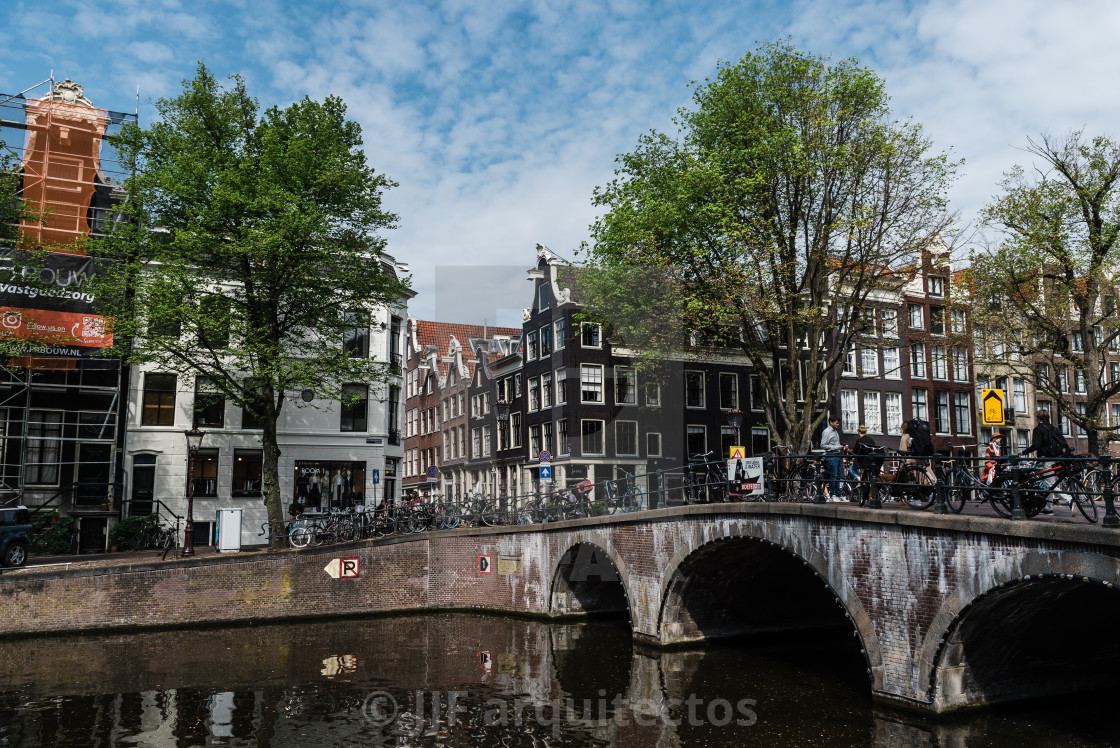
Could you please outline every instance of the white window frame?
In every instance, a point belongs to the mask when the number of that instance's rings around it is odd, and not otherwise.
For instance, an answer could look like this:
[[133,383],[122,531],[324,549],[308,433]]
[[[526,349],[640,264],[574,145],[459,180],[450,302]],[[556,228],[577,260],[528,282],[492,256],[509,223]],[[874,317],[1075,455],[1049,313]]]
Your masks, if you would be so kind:
[[[587,404],[604,404],[604,366],[597,364],[581,364],[580,373],[580,402]],[[587,392],[593,392],[596,384],[598,388],[598,399],[588,399]],[[597,383],[593,377],[588,379],[587,374],[597,372]],[[592,389],[587,389],[589,384]]]
[[874,390],[867,390],[863,392],[863,423],[867,428],[868,433],[882,434],[883,422],[881,406],[881,392]]
[[[638,456],[640,453],[640,443],[639,445],[640,434],[637,421],[619,420],[615,422],[615,454],[622,456]],[[633,439],[634,451],[630,452],[623,452],[620,447],[621,441],[619,435],[620,427],[626,425],[631,426],[633,430]]]

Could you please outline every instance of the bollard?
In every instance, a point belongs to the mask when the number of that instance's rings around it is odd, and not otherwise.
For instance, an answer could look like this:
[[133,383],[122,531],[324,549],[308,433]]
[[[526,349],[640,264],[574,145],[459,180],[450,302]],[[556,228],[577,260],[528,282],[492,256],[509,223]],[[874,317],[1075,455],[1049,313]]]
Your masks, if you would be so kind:
[[1111,456],[1106,454],[1097,458],[1104,474],[1103,494],[1105,505],[1105,513],[1101,527],[1112,528],[1120,527],[1120,518],[1117,514],[1115,506],[1115,496],[1113,486],[1114,480],[1111,470]]
[[948,510],[946,498],[947,489],[944,470],[942,464],[942,459],[940,455],[934,455],[932,459],[933,463],[933,469],[936,482],[935,489],[936,499],[934,509],[934,514],[948,514]]
[[1021,476],[1020,459],[1019,455],[1013,455],[1010,459],[1012,478],[1011,490],[1013,502],[1011,517],[1013,521],[1023,519],[1023,514],[1022,501],[1019,486]]

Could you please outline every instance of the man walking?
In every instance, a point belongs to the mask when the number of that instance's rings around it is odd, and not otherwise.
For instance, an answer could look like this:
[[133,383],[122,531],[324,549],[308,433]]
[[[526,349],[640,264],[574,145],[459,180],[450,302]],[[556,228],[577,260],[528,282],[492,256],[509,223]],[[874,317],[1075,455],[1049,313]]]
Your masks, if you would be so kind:
[[822,434],[820,445],[825,452],[825,463],[829,476],[827,487],[827,500],[831,502],[843,501],[839,489],[842,463],[840,435],[839,431],[840,419],[832,415]]

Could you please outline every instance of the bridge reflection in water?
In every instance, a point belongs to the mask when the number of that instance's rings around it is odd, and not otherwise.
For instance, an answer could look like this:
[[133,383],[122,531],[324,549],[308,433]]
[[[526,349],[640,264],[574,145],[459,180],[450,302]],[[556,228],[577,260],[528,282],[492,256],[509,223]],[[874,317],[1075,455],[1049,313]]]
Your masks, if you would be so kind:
[[1056,708],[1054,719],[1069,719],[1075,726],[1038,722],[1037,711],[985,712],[956,723],[875,709],[868,695],[864,660],[851,635],[769,639],[750,645],[710,645],[701,649],[661,651],[635,644],[625,622],[554,623],[465,614],[432,615],[65,638],[7,640],[0,645],[0,742],[25,746],[152,745],[445,745],[763,745],[842,746],[966,745],[977,739],[990,746],[1107,745],[1112,734],[1081,721],[1093,712]]

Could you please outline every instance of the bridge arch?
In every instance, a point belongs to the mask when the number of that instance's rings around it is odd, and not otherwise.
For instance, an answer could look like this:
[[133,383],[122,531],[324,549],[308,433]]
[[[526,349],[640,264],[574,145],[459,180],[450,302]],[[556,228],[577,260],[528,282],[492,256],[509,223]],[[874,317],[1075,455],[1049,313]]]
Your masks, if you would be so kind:
[[1069,551],[1027,551],[1020,563],[989,570],[983,586],[962,586],[946,599],[928,628],[919,657],[919,693],[936,711],[1065,693],[1113,684],[1120,666],[1120,642],[1107,633],[1110,623],[1120,619],[1120,559],[1093,553]]
[[[882,656],[873,623],[856,592],[842,579],[833,579],[825,554],[787,526],[759,520],[728,520],[712,526],[703,535],[686,539],[662,573],[660,585],[661,597],[654,638],[660,645],[753,633],[791,631],[807,618],[814,626],[849,625],[858,639],[874,690],[882,687]],[[743,604],[736,595],[749,592],[760,605]],[[705,573],[724,568],[723,574]]]
[[594,532],[584,531],[570,534],[561,545],[562,549],[553,572],[550,587],[549,613],[555,616],[578,615],[627,615],[633,622],[632,597],[630,591],[630,573],[613,544],[606,536]]

